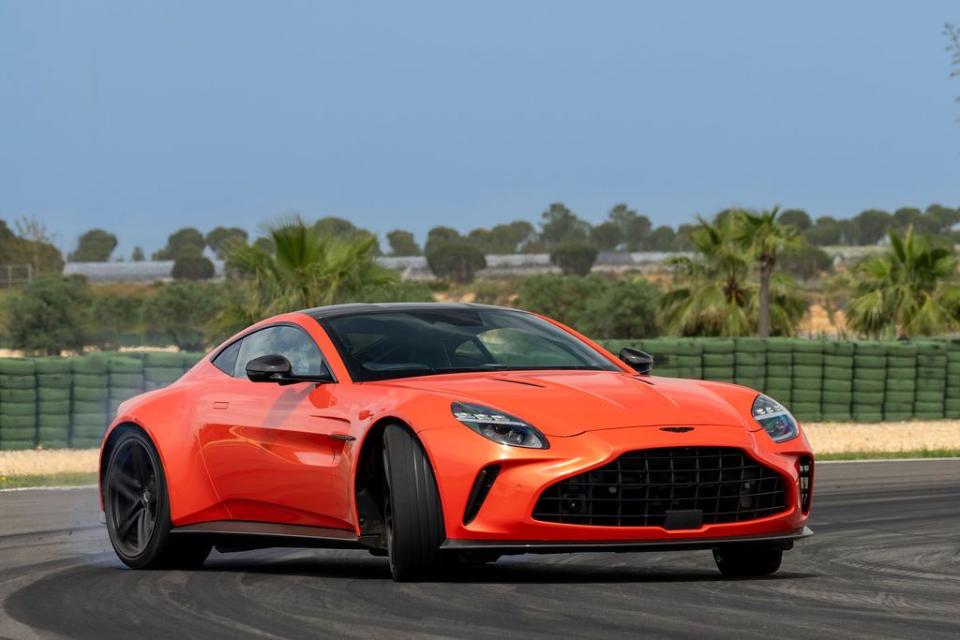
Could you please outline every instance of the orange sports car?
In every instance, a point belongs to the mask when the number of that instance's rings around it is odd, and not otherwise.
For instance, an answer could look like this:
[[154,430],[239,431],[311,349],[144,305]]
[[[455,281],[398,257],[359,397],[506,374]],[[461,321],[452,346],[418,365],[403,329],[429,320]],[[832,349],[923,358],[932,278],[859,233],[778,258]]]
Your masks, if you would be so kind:
[[424,303],[335,305],[281,315],[261,322],[233,336],[172,385],[124,402],[102,441],[100,472],[103,515],[114,550],[124,563],[135,568],[200,566],[214,546],[222,552],[277,546],[360,548],[387,557],[395,580],[429,579],[455,563],[492,561],[504,554],[565,552],[711,549],[723,576],[758,576],[775,572],[795,540],[812,534],[805,526],[812,500],[813,455],[796,419],[777,401],[739,385],[651,376],[651,356],[627,347],[616,357],[572,329],[530,312],[492,306]]

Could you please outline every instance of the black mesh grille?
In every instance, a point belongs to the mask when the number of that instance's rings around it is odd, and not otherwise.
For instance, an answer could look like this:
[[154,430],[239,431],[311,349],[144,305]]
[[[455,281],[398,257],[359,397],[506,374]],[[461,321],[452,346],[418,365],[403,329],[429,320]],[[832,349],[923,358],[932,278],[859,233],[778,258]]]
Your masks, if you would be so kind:
[[779,474],[749,458],[739,449],[715,447],[683,447],[642,450],[626,453],[607,465],[564,480],[547,488],[536,503],[533,516],[535,520],[574,524],[612,526],[663,526],[668,511],[702,510],[702,524],[741,522],[774,514],[787,508],[784,482]]

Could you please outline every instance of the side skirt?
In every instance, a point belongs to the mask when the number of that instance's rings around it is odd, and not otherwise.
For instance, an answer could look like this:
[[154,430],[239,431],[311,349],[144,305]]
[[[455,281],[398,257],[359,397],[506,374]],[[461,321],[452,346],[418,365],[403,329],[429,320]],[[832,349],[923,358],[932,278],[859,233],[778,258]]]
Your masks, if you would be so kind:
[[343,549],[367,549],[367,545],[363,544],[353,531],[327,528],[276,523],[245,521],[211,521],[172,528],[171,533],[178,536],[193,536],[209,539],[220,552],[246,551],[256,549],[279,547],[336,548]]

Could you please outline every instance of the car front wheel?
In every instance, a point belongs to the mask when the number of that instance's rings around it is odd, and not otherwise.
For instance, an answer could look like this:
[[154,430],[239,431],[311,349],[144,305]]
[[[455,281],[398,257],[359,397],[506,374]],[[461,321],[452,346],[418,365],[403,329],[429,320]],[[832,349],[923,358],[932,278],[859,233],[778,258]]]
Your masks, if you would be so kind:
[[411,581],[437,578],[441,573],[444,565],[440,545],[445,537],[441,505],[435,476],[428,458],[418,440],[406,429],[399,425],[388,425],[383,432],[383,460],[386,482],[384,513],[387,548],[392,576],[397,581]]

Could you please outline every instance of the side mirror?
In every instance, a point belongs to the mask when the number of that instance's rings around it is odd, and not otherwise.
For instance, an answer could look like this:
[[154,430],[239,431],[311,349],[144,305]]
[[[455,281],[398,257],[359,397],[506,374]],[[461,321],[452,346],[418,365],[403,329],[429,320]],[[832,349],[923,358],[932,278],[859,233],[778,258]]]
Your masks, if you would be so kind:
[[245,367],[245,371],[249,380],[253,382],[268,382],[283,385],[294,384],[300,382],[307,382],[324,383],[333,382],[333,378],[329,375],[297,375],[293,373],[291,364],[287,358],[281,355],[265,355],[250,360]]
[[624,347],[618,354],[620,359],[627,364],[641,375],[649,375],[653,368],[654,364],[654,357],[646,352],[630,347]]
[[248,379],[253,382],[280,382],[290,377],[292,370],[291,364],[287,358],[281,355],[265,355],[250,360],[246,365],[245,369]]

